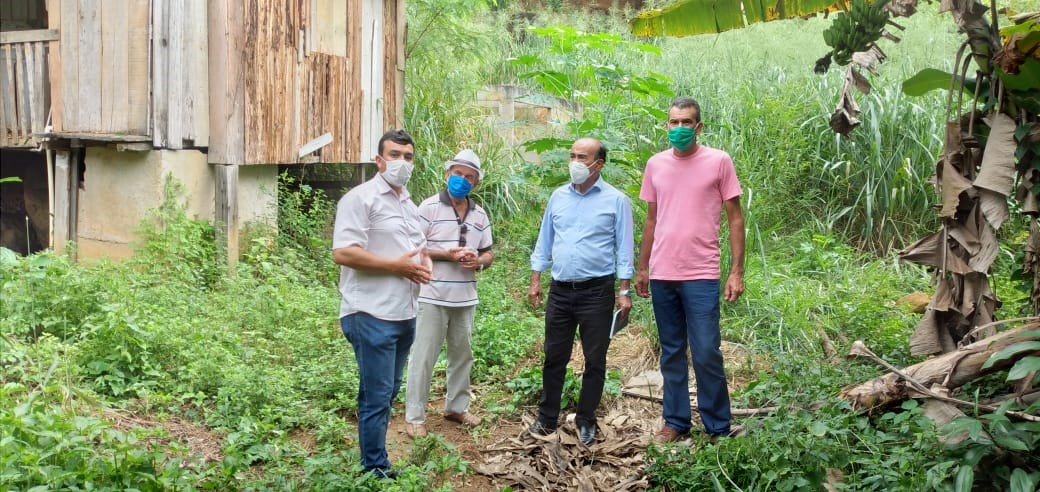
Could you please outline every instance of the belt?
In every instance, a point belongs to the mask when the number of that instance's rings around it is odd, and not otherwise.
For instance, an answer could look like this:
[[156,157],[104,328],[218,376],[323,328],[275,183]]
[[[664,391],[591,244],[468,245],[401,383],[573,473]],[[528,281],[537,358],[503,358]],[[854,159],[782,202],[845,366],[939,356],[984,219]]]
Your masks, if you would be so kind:
[[592,288],[607,283],[613,283],[614,274],[583,280],[569,281],[553,280],[552,286],[555,287],[570,289],[574,290]]

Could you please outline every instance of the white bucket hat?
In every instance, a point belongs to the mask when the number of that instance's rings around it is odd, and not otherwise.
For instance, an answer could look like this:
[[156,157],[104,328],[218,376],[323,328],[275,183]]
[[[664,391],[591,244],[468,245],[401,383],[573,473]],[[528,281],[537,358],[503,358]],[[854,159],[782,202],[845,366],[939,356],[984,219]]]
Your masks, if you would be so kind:
[[456,165],[461,165],[469,167],[477,171],[478,173],[478,178],[482,180],[484,176],[478,156],[470,149],[464,149],[457,154],[452,160],[446,162],[444,166],[445,170],[450,169],[451,166]]

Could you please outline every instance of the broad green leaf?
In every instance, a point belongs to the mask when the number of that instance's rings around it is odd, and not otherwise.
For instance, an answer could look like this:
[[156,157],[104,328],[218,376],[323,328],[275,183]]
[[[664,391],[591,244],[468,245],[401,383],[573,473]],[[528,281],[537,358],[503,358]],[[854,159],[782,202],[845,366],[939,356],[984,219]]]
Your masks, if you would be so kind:
[[983,364],[982,369],[987,369],[997,362],[1007,359],[1017,354],[1028,351],[1040,350],[1040,341],[1028,341],[1026,342],[1020,342],[1012,344],[995,353]]
[[817,437],[822,437],[827,433],[828,429],[827,425],[823,422],[817,421],[812,424],[810,428],[810,432]]
[[1007,378],[1008,381],[1018,380],[1027,377],[1031,372],[1040,371],[1040,356],[1028,356],[1017,361],[1013,367],[1009,371]]
[[[949,90],[951,87],[951,80],[955,77],[960,81],[960,77],[945,71],[932,68],[927,68],[922,70],[910,78],[902,82],[902,92],[910,96],[921,96],[933,90]],[[967,94],[971,94],[971,88],[975,85],[971,79],[962,84],[957,84],[952,87],[960,86]]]
[[946,435],[951,435],[966,431],[968,432],[969,438],[973,441],[977,441],[982,431],[982,423],[976,419],[969,417],[959,417],[942,427],[941,432]]
[[525,150],[540,153],[550,150],[557,149],[565,149],[569,148],[573,141],[552,137],[543,138],[525,141],[523,145]]
[[548,70],[539,70],[518,75],[519,79],[531,79],[538,83],[545,92],[556,95],[565,97],[569,95],[571,88],[570,80],[567,75],[561,72]]
[[1000,30],[1001,35],[1005,37],[1018,33],[1025,34],[1029,34],[1036,31],[1033,30],[1035,23],[1032,19],[1028,21],[1003,27]]
[[541,62],[541,58],[530,54],[526,54],[521,56],[509,59],[512,65],[517,66],[530,66],[535,64]]
[[1037,485],[1040,480],[1040,473],[1029,474],[1020,468],[1015,468],[1010,477],[1009,488],[1010,492],[1031,492],[1035,491]]
[[958,470],[955,480],[954,489],[959,492],[971,492],[974,481],[974,476],[973,467],[970,465],[961,465]]
[[1028,92],[1040,89],[1040,61],[1034,58],[1027,58],[1023,64],[1019,66],[1019,72],[1016,74],[1008,74],[998,67],[996,73],[1007,89],[1014,91]]
[[[1019,333],[1009,338],[1011,339],[1033,339],[1040,338],[1040,330],[1027,330]],[[1019,135],[1016,130],[1016,139],[1017,137],[1020,141],[1026,133]],[[1030,129],[1032,125],[1023,125],[1019,128],[1026,128],[1026,130]]]
[[1012,434],[1001,433],[999,434],[994,434],[993,437],[994,441],[1001,447],[1008,450],[1019,451],[1029,451],[1030,447],[1028,444],[1017,436]]
[[733,29],[742,28],[755,23],[806,16],[818,13],[838,11],[848,7],[850,2],[845,0],[680,0],[662,9],[655,9],[642,12],[630,21],[630,29],[633,34],[639,36],[671,36],[678,37],[701,34],[717,33]]

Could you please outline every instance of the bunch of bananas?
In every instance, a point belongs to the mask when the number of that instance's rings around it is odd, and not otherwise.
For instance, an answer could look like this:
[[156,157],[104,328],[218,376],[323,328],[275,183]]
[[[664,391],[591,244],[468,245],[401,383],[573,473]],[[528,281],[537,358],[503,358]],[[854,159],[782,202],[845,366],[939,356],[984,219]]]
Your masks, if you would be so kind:
[[823,31],[823,37],[826,44],[833,49],[828,55],[833,57],[834,62],[843,66],[851,62],[852,54],[856,52],[865,51],[882,36],[882,30],[889,18],[888,12],[882,8],[889,0],[878,0],[870,4],[867,0],[852,0],[850,9],[845,13],[836,14],[830,27]]

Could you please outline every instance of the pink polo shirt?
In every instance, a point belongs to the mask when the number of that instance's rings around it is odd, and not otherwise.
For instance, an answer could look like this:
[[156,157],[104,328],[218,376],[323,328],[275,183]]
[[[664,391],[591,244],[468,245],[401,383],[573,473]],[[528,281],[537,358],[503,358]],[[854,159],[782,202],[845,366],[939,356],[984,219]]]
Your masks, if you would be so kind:
[[640,195],[641,200],[657,204],[656,225],[650,261],[650,278],[658,280],[720,279],[719,231],[723,202],[741,195],[741,189],[731,157],[722,150],[701,146],[693,155],[679,158],[671,148],[650,158],[645,169]]

